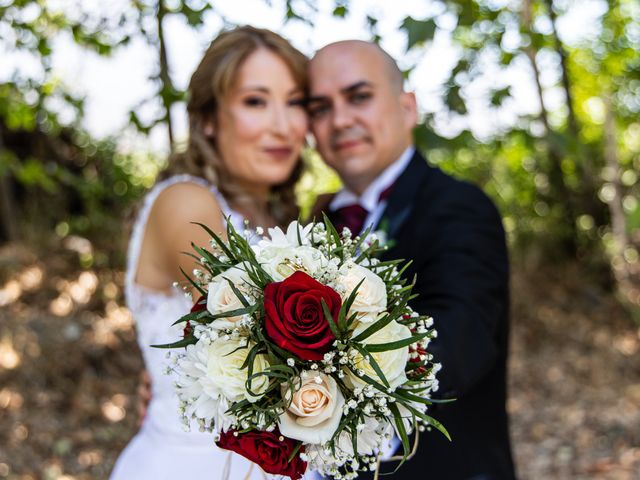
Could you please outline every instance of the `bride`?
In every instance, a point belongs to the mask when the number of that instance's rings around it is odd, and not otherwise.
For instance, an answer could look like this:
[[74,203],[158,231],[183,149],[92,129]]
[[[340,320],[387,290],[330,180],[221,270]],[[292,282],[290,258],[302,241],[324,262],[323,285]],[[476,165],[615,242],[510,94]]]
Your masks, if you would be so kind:
[[208,245],[209,237],[195,222],[206,224],[219,233],[224,230],[227,217],[240,232],[245,229],[245,219],[252,226],[273,226],[286,224],[297,217],[293,188],[302,168],[300,156],[307,130],[307,118],[304,108],[307,59],[284,39],[271,31],[246,26],[222,33],[211,44],[190,81],[188,109],[190,124],[190,137],[186,151],[171,158],[168,169],[144,200],[133,229],[129,247],[125,286],[128,305],[136,322],[139,343],[151,381],[152,396],[142,427],[119,456],[111,476],[111,480],[214,479],[224,476],[233,479],[263,479],[266,474],[243,457],[215,447],[212,434],[198,432],[197,425],[186,433],[181,423],[171,377],[164,373],[166,366],[165,351],[149,346],[174,341],[181,333],[178,326],[170,327],[171,322],[189,311],[192,302],[173,283],[184,279],[179,269],[189,273],[197,266],[192,258],[182,253],[191,251],[191,244]]

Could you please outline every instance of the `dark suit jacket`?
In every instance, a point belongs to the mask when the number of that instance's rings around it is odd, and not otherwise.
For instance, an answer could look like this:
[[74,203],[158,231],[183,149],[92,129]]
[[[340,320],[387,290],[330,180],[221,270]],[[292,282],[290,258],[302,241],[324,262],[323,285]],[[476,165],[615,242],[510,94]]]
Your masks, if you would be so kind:
[[[437,376],[440,386],[438,397],[457,398],[456,402],[431,406],[428,413],[444,424],[453,439],[451,443],[436,429],[422,433],[417,455],[401,467],[395,478],[448,480],[477,479],[514,479],[515,475],[510,448],[507,413],[505,409],[509,303],[508,259],[501,219],[494,205],[480,189],[468,183],[457,180],[428,165],[422,156],[417,152],[394,186],[380,225],[387,224],[387,231],[395,243],[384,258],[400,258],[414,261],[405,274],[410,279],[417,276],[414,292],[420,295],[411,303],[415,311],[433,316],[438,336],[430,345],[429,350],[443,367]],[[382,472],[393,471],[395,464],[383,464]]]

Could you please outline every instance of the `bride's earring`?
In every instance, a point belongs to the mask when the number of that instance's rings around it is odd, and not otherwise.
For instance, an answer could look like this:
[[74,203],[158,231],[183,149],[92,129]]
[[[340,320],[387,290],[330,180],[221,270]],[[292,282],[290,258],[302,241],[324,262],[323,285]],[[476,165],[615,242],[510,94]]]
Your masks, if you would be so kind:
[[203,128],[203,132],[206,137],[212,140],[215,136],[215,130],[214,125],[210,122],[206,122]]

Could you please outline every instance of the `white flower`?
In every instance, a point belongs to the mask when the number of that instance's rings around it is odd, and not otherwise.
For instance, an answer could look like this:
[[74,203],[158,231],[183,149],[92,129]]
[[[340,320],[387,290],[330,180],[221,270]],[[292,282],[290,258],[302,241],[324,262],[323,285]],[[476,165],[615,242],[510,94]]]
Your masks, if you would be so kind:
[[[373,359],[377,363],[389,384],[392,391],[407,381],[405,370],[406,365],[409,359],[409,347],[403,347],[398,349],[381,352],[375,352],[370,354]],[[365,345],[370,344],[384,344],[401,340],[411,337],[411,332],[408,327],[402,325],[395,321],[393,321],[361,342]],[[365,375],[377,381],[381,381],[370,362],[365,359],[359,352],[354,358],[354,362],[358,370],[363,370]],[[349,370],[347,374],[354,385],[365,386],[366,382]],[[362,325],[353,333],[356,335],[369,325]]]
[[[179,372],[178,393],[182,399],[194,405],[193,410],[197,417],[210,419],[219,414],[218,403],[220,398],[224,397],[231,402],[235,402],[245,399],[251,402],[257,401],[266,391],[269,381],[267,376],[260,376],[253,378],[251,386],[252,394],[247,391],[246,386],[248,375],[248,368],[241,368],[249,352],[254,345],[250,342],[247,347],[242,348],[240,343],[247,340],[242,338],[233,338],[225,339],[219,338],[209,343],[201,342],[187,346],[185,357],[180,361],[178,366]],[[255,358],[253,366],[253,374],[265,371],[269,366],[266,356],[259,353]]]
[[[357,455],[370,455],[381,446],[384,437],[388,435],[392,428],[388,422],[380,420],[374,417],[365,416],[364,421],[359,427],[357,438]],[[337,440],[338,447],[345,453],[349,455],[353,455],[353,445],[350,432],[344,430],[339,436]]]
[[377,318],[379,314],[385,310],[387,306],[387,300],[386,287],[384,282],[378,275],[367,268],[354,263],[346,264],[340,269],[338,282],[344,287],[344,291],[343,300],[345,301],[362,280],[362,283],[357,290],[356,297],[348,313],[349,316],[356,312],[359,321],[363,323],[371,323]]
[[274,281],[281,281],[288,277],[296,271],[302,271],[312,276],[323,270],[329,263],[328,259],[318,250],[309,246],[286,247],[274,246],[270,246],[260,250],[257,256],[258,260],[266,272],[272,277]]
[[[231,287],[229,281],[240,291],[247,291],[247,286],[253,286],[246,270],[246,266],[241,264],[230,268],[213,278],[208,286],[207,305],[207,310],[214,315],[243,308],[244,306],[241,301]],[[225,329],[234,328],[239,321],[245,316],[242,315],[216,319],[210,326],[215,329]]]
[[298,379],[297,389],[292,395],[287,384],[283,384],[282,389],[283,397],[291,402],[287,410],[280,417],[279,428],[281,433],[287,437],[299,440],[309,444],[322,444],[330,440],[340,423],[344,398],[337,385],[336,381],[329,376],[319,372],[306,372],[305,376]]
[[283,248],[288,248],[306,245],[310,245],[310,241],[309,236],[314,224],[311,223],[303,227],[297,221],[293,221],[288,225],[286,233],[278,227],[268,229],[268,233],[271,239],[264,239],[257,243],[260,248],[272,247]]

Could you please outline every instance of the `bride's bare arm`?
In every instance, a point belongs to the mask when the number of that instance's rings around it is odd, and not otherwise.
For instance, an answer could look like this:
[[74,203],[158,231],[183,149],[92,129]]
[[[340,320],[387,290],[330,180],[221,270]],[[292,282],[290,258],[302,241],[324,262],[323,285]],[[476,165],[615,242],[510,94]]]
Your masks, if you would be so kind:
[[209,235],[194,222],[205,224],[215,232],[224,232],[224,221],[220,207],[211,191],[202,186],[190,183],[180,183],[167,188],[158,197],[152,209],[147,226],[138,272],[138,282],[145,284],[143,280],[152,284],[150,286],[164,290],[169,288],[174,281],[182,283],[186,280],[180,271],[181,267],[189,276],[198,263],[184,252],[193,253],[192,242],[197,245],[208,247],[210,239]]
[[[199,222],[205,224],[215,232],[223,232],[223,218],[218,203],[212,193],[204,187],[190,183],[180,183],[167,188],[158,197],[151,210],[144,236],[136,277],[136,282],[150,289],[167,292],[174,281],[186,282],[179,268],[191,275],[196,264],[195,260],[181,252],[192,252],[191,241],[198,245],[207,246],[210,238],[203,229],[190,222]],[[148,373],[143,371],[138,388],[137,408],[140,426],[144,419],[151,396],[151,385]]]

